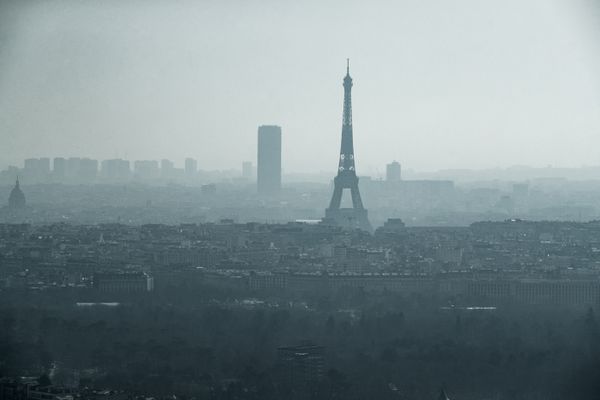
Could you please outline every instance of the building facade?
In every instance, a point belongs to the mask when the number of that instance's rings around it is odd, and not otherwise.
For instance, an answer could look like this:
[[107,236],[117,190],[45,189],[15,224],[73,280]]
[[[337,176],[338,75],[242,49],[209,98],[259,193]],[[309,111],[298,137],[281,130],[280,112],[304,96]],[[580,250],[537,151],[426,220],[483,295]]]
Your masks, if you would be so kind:
[[258,128],[258,143],[257,166],[257,189],[259,194],[268,195],[273,195],[279,193],[281,188],[281,152],[282,144],[281,129],[279,126],[265,125]]
[[401,164],[396,161],[391,162],[393,163],[387,164],[386,169],[386,181],[391,182],[397,182],[401,181]]
[[198,164],[196,159],[190,158],[186,158],[185,161],[185,172],[186,176],[191,177],[195,175],[198,171]]

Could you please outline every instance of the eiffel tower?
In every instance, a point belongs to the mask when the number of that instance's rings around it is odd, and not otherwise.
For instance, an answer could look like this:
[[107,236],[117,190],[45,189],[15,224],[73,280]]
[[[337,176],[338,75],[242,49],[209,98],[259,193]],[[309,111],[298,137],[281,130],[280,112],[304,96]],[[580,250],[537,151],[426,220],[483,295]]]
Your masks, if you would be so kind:
[[[348,229],[360,229],[371,232],[372,228],[369,222],[367,212],[363,205],[359,191],[358,184],[359,179],[356,174],[353,144],[352,112],[351,97],[352,79],[349,74],[349,60],[347,60],[347,73],[343,80],[344,94],[342,135],[341,146],[337,176],[334,179],[334,192],[329,206],[326,210],[325,221],[342,227]],[[344,189],[349,189],[352,200],[352,208],[341,208],[341,202]]]

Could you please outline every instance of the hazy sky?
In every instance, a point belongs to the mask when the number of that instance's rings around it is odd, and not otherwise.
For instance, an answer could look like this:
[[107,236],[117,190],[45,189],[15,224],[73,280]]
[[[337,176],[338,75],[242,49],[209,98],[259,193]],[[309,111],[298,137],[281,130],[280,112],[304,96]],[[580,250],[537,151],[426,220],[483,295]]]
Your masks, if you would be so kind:
[[408,168],[420,170],[497,167],[519,164],[567,166],[600,165],[600,31],[593,0],[522,0],[306,1],[288,0],[140,1],[0,1],[0,167],[33,156],[85,156],[97,158],[173,159],[179,167],[186,156],[198,158],[201,169],[240,168],[242,160],[256,160],[256,128],[263,123],[283,126],[283,169],[289,172],[329,170],[335,173],[340,142],[344,64],[349,56],[354,80],[353,115],[358,173],[381,170],[394,158]]

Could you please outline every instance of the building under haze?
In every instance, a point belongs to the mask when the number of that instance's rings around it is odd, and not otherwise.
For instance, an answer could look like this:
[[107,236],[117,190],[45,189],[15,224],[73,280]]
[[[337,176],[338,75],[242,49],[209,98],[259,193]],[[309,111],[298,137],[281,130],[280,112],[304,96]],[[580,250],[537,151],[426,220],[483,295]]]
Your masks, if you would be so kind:
[[270,195],[279,193],[281,186],[281,128],[278,126],[265,125],[258,127],[258,143],[257,166],[257,188],[259,194]]
[[396,161],[391,162],[393,163],[387,164],[386,169],[386,181],[391,182],[399,182],[401,179],[401,164]]
[[161,172],[160,170],[161,177],[165,178],[169,178],[173,177],[174,173],[175,167],[173,162],[167,159],[162,159],[160,165]]
[[50,171],[50,158],[29,158],[24,161],[24,167],[22,172],[25,177],[30,180],[34,182],[44,182],[49,177]]
[[81,162],[81,158],[77,157],[71,157],[67,159],[66,168],[66,173],[67,177],[71,178],[75,178],[78,174]]
[[141,292],[150,292],[154,290],[154,281],[153,277],[143,272],[98,272],[93,275],[93,287],[100,292],[124,292],[128,293]]
[[65,158],[61,157],[56,157],[53,161],[53,174],[55,178],[62,179],[66,176],[67,161]]
[[118,159],[111,159],[102,161],[101,166],[101,174],[104,179],[111,180],[126,180],[130,178],[131,171],[130,168],[130,163],[128,160]]
[[324,377],[325,370],[324,347],[308,344],[303,345],[282,347],[277,349],[277,354],[279,371],[282,375],[284,385],[288,386],[294,389],[314,389],[314,385],[318,384]]
[[160,175],[160,170],[158,161],[154,160],[136,160],[134,163],[134,175],[138,178],[144,180],[148,180],[157,179]]
[[31,172],[35,174],[46,174],[50,172],[50,158],[31,158],[24,161],[24,172]]
[[9,197],[8,203],[9,209],[14,210],[23,209],[26,205],[26,201],[25,196],[23,192],[20,187],[19,179],[17,177],[15,185],[11,191]]
[[251,180],[252,179],[254,174],[253,171],[253,165],[251,161],[244,161],[242,164],[242,177],[246,179]]
[[185,171],[185,175],[189,177],[195,176],[198,171],[198,164],[196,159],[190,158],[186,158],[185,161],[185,168],[184,166]]
[[80,159],[79,168],[77,172],[76,171],[77,178],[83,182],[89,183],[95,180],[97,176],[98,172],[98,160],[86,158]]

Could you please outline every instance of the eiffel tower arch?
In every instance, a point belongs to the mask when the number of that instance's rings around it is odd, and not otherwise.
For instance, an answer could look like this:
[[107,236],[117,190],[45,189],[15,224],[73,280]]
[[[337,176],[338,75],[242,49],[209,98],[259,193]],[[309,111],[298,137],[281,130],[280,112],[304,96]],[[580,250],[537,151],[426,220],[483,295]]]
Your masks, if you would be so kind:
[[[343,115],[341,148],[340,152],[337,175],[334,179],[334,191],[329,206],[326,210],[325,221],[329,223],[349,229],[360,229],[371,232],[372,228],[368,218],[368,213],[363,205],[359,190],[358,184],[359,180],[356,174],[353,140],[352,113],[351,99],[352,79],[349,74],[349,61],[347,67],[347,73],[343,81],[344,92]],[[341,202],[344,189],[349,189],[352,201],[352,208],[341,208]]]

